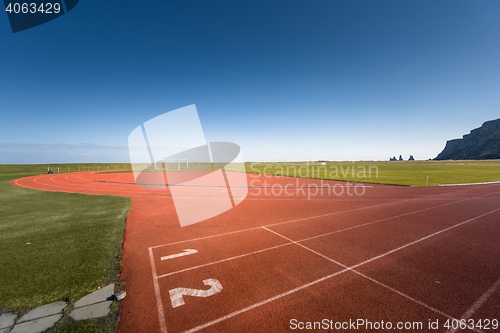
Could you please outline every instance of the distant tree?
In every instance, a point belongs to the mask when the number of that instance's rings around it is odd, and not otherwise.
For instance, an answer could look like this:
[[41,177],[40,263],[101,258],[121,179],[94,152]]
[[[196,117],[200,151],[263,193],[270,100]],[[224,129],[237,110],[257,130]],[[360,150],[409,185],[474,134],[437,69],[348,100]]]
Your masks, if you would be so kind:
[[402,155],[399,156],[399,161],[403,161]]
[[414,159],[413,155],[410,155],[409,160],[410,161],[414,161]]

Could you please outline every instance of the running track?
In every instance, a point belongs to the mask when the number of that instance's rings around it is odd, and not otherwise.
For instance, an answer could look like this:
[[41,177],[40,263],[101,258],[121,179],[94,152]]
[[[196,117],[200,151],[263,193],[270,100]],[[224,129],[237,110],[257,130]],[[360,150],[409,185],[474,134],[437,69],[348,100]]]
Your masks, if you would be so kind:
[[[120,304],[121,318],[119,332],[301,332],[298,325],[325,320],[342,323],[364,319],[374,325],[391,322],[394,332],[398,322],[422,323],[422,327],[399,331],[414,332],[445,332],[444,323],[449,319],[466,319],[468,323],[500,318],[500,184],[447,187],[402,187],[375,185],[358,189],[363,195],[352,195],[353,187],[343,187],[344,193],[318,195],[291,189],[288,196],[260,188],[250,189],[246,199],[232,210],[211,219],[183,228],[179,226],[169,192],[144,189],[135,185],[114,182],[134,182],[131,173],[71,173],[33,176],[12,181],[18,186],[49,191],[120,195],[132,198],[132,208],[126,220],[122,277],[127,296]],[[250,175],[253,184],[320,184],[314,180],[299,180],[292,178],[266,178]],[[170,294],[178,288],[187,288],[200,297],[185,295],[183,305],[174,302]],[[455,331],[495,332],[491,323],[488,329],[484,327]],[[429,321],[438,323],[439,329],[428,329]],[[198,252],[171,258],[192,249]],[[219,285],[204,284],[203,280],[217,281]],[[359,326],[357,331],[369,331],[366,326]],[[331,186],[343,183],[323,182]]]

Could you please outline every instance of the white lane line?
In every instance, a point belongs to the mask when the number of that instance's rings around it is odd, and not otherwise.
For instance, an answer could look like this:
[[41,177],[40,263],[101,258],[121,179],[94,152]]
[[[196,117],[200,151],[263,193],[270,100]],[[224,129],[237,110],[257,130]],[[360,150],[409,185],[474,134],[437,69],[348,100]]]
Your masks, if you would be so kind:
[[248,311],[276,300],[306,288],[341,274],[350,270],[345,269],[332,274],[321,278],[288,291],[249,306],[221,317],[185,331],[183,333],[189,333],[196,332],[233,317],[240,314],[244,313]]
[[277,249],[286,246],[292,245],[294,243],[288,242],[290,243],[286,243],[271,247],[239,255],[227,258],[212,262],[199,265],[176,271],[161,275],[158,276],[158,279],[169,276],[188,271],[208,266],[236,259],[245,257],[251,255],[260,253],[275,249]]
[[[158,276],[158,278],[161,278],[184,272],[195,269],[212,265],[244,257],[250,255],[264,252],[270,250],[276,249],[284,246],[293,244],[296,242],[302,242],[327,236],[351,230],[378,223],[392,219],[418,213],[440,207],[450,205],[454,203],[447,203],[445,204],[429,208],[419,210],[403,214],[381,219],[357,225],[318,235],[298,240],[297,241],[289,240],[290,242],[276,246],[270,247],[236,256],[204,264],[183,269]],[[258,230],[262,228],[275,233],[275,232],[267,228],[274,225],[269,225],[267,226],[257,227]],[[455,203],[459,203],[466,200],[459,200],[461,201],[453,202]],[[280,234],[276,233],[276,234],[284,238],[286,238]]]
[[[158,197],[153,195],[148,196],[140,195],[142,196],[132,195],[138,192],[134,190],[129,190],[121,191],[117,195],[116,190],[112,190],[101,188],[97,189],[102,193],[93,193],[81,192],[82,190],[86,191],[89,189],[93,190],[96,189],[93,183],[73,183],[71,187],[65,186],[59,186],[53,183],[62,183],[54,180],[52,184],[39,182],[38,179],[41,179],[43,177],[38,177],[33,180],[34,182],[44,186],[46,188],[40,188],[23,185],[16,181],[14,183],[21,187],[55,192],[76,193],[80,193],[101,195],[105,195],[106,192],[112,195],[124,196],[126,194],[130,194],[130,197]],[[435,197],[441,197],[447,195],[447,193],[438,194],[429,196],[421,196],[414,198],[403,200],[397,202],[419,200],[431,200],[428,198]],[[288,198],[284,199],[278,198],[246,198],[251,201],[258,200],[304,200],[301,198]],[[83,175],[92,175],[94,172],[81,172],[77,177],[83,180],[87,180],[80,177]],[[59,188],[64,190],[59,190],[49,189],[46,187]],[[324,201],[332,200],[328,198],[326,199],[315,199],[321,201],[326,200]],[[460,193],[464,192],[468,192],[468,190],[461,190]],[[82,186],[80,187],[74,186],[74,184],[78,184]],[[93,177],[90,181],[94,181]],[[154,191],[150,193],[156,193]],[[399,195],[398,198],[402,198]],[[25,178],[21,178],[20,180]],[[77,192],[75,191],[80,190]]]
[[24,188],[31,188],[29,187],[19,183],[18,181],[21,179],[17,179],[13,182],[18,186]]
[[[38,181],[39,178],[43,179],[44,177],[38,177],[33,181],[45,187],[59,188],[63,190],[57,190],[45,188],[29,187],[16,182],[17,185],[21,187],[54,192],[74,193],[93,194],[96,193],[80,192],[75,192],[78,190],[85,191],[89,189],[94,190],[96,189],[102,192],[110,193],[112,195],[122,196],[129,193],[131,197],[158,197],[153,195],[148,196],[140,195],[142,196],[134,195],[139,192],[135,190],[120,190],[118,195],[116,190],[103,188],[95,188],[95,178],[87,179],[81,178],[81,174],[77,176],[84,182],[76,182],[66,176],[64,178],[72,183],[58,181],[54,177],[64,176],[62,175],[56,175],[49,178],[52,183],[43,183]],[[303,200],[303,198],[285,198],[287,199],[271,197],[273,198],[259,198],[248,198],[246,199],[254,201],[259,200]],[[196,199],[217,200],[210,198],[188,197],[184,196],[178,198],[191,199]],[[314,199],[317,201],[331,201],[330,197],[325,199]],[[360,201],[358,200],[337,199],[337,201]],[[160,193],[157,191],[151,191],[147,193]],[[92,173],[86,172],[85,175],[91,175]],[[65,184],[70,186],[57,185],[55,184]],[[123,183],[114,183],[113,184],[123,185]],[[130,185],[135,185],[135,183],[131,183]],[[170,199],[170,196],[165,197]],[[111,182],[107,182],[108,185]],[[103,194],[105,193],[98,193]]]
[[[269,227],[304,221],[346,213],[349,213],[366,209],[375,208],[390,205],[414,201],[420,198],[416,198],[412,199],[408,199],[381,204],[351,209],[335,212],[318,215],[302,218],[285,221],[267,225],[263,227]],[[223,233],[207,236],[174,242],[160,245],[153,246],[152,248],[156,248],[180,244],[193,241],[208,239],[223,236],[244,232],[260,229],[264,226],[255,227],[244,229]],[[426,208],[419,211],[412,212],[403,214],[395,217],[399,217],[418,212],[432,209],[437,208],[444,206],[451,205],[462,202],[472,200],[485,196],[486,195],[482,195],[477,197],[468,198],[436,206],[430,208]],[[369,224],[379,222],[377,221],[366,223]],[[328,234],[336,233],[340,231],[335,231]],[[355,226],[349,228],[353,229],[359,226]],[[437,196],[441,196],[444,194],[439,194]],[[310,239],[309,238],[302,240],[302,241]],[[385,219],[392,219],[389,217]],[[490,195],[491,193],[485,194]],[[316,236],[321,237],[322,235]],[[311,239],[315,237],[314,235]]]
[[[498,279],[493,285],[462,315],[460,319],[466,321],[471,318],[478,309],[488,300],[491,295],[495,293],[500,286],[500,279]],[[453,333],[457,331],[457,329],[451,329],[446,331],[448,333]]]
[[272,233],[292,242],[297,245],[327,260],[353,272],[385,288],[398,294],[403,297],[420,305],[432,311],[450,319],[454,319],[453,317],[418,300],[395,289],[378,281],[363,274],[353,269],[352,268],[345,265],[304,245],[294,241],[288,238],[287,237],[267,228],[262,227]]
[[[356,270],[351,271],[369,280],[397,294],[426,308],[451,320],[455,320],[457,319],[437,309],[422,302],[391,287],[387,285],[361,273]],[[472,331],[479,333],[485,333],[480,330],[476,329],[472,329]]]
[[161,257],[161,259],[162,261],[172,259],[189,255],[198,253],[198,251],[194,249],[186,249],[179,253],[166,256]]
[[352,272],[356,273],[364,278],[373,282],[397,294],[424,307],[434,312],[450,319],[454,319],[455,318],[437,309],[402,292],[385,284],[374,279],[362,273],[355,270],[352,270]]
[[[268,225],[266,227],[274,226],[305,221],[318,218],[331,216],[339,214],[348,213],[371,208],[377,208],[383,206],[401,203],[411,201],[416,199],[407,199],[388,203],[363,207],[347,210],[329,213],[307,217],[280,222]],[[184,240],[165,244],[153,246],[152,248],[156,248],[174,245],[180,244],[193,241],[208,239],[223,236],[254,230],[261,229],[262,226],[255,227],[244,229],[223,233]],[[465,199],[461,201],[472,200],[470,199]]]
[[154,291],[155,291],[155,295],[157,306],[159,321],[160,325],[160,329],[162,333],[168,333],[166,325],[166,322],[164,312],[163,304],[161,298],[161,294],[159,285],[157,277],[156,269],[154,261],[153,252],[151,248],[148,249],[149,253],[150,261],[152,271]]
[[[78,176],[84,182],[73,182],[69,184],[66,182],[57,181],[51,177],[50,179],[53,183],[43,183],[37,180],[44,177],[37,177],[32,181],[45,187],[51,187],[52,189],[32,187],[21,184],[16,181],[24,178],[21,178],[14,181],[15,184],[20,187],[33,189],[53,192],[72,193],[98,195],[106,195],[105,193],[101,193],[75,192],[78,190],[84,191],[89,190],[98,190],[102,192],[110,193],[110,195],[123,196],[128,193],[132,197],[137,198],[139,197],[144,198],[148,197],[153,198],[157,197],[166,198],[171,198],[171,196],[159,196],[151,195],[147,196],[143,195],[133,195],[139,192],[135,190],[120,190],[118,195],[116,190],[104,188],[96,188],[95,185],[94,179],[85,179]],[[255,201],[284,200],[303,200],[303,198],[285,198],[287,199],[279,198],[259,198],[247,198],[247,200]],[[218,200],[211,198],[188,197],[184,196],[178,198],[189,199],[195,199]],[[350,200],[346,199],[337,199],[337,201],[360,201],[353,199]],[[326,199],[314,199],[317,201],[328,201],[332,200],[328,198]],[[149,191],[146,193],[160,193],[157,191]],[[57,184],[66,184],[71,186],[55,185]],[[66,177],[65,177],[69,181],[73,181]],[[374,201],[377,199],[369,199]],[[54,188],[58,188],[58,190],[53,189]],[[246,197],[242,197],[241,200],[245,198]],[[135,185],[134,183],[129,185]]]
[[421,238],[380,255],[344,269],[340,271],[316,280],[275,296],[223,316],[188,330],[184,333],[190,333],[198,331],[214,325],[230,318],[266,304],[294,293],[343,273],[353,270],[353,269],[374,261],[403,249],[455,228],[480,218],[491,214],[500,210],[500,208],[498,208],[489,212],[467,220]]
[[[19,180],[23,180],[24,178],[17,179],[15,182],[20,187],[44,191],[54,192],[69,193],[83,194],[92,195],[104,195],[125,196],[126,194],[130,194],[129,198],[170,198],[170,196],[150,195],[132,195],[138,193],[138,191],[130,190],[121,191],[117,193],[117,191],[112,189],[98,188],[91,186],[95,183],[82,183],[81,186],[74,186],[76,185],[66,186],[57,185],[50,183],[43,183],[37,180],[44,178],[45,177],[37,177],[33,179],[34,182],[43,186],[43,188],[27,186],[16,182]],[[97,190],[104,193],[81,192],[88,190]],[[160,193],[158,192],[143,192],[146,193]],[[79,193],[75,191],[80,190]]]
[[480,185],[498,184],[500,184],[500,181],[492,181],[490,182],[485,182],[471,183],[467,183],[449,184],[444,184],[436,185],[440,187],[445,187],[462,186]]
[[[469,199],[465,199],[454,202],[444,204],[428,208],[426,208],[406,213],[377,220],[365,223],[334,231],[314,236],[309,237],[298,241],[298,242],[302,242],[331,235],[334,234],[359,228],[362,227],[367,226],[385,221],[410,215],[415,214],[434,209],[463,202]],[[269,227],[274,225],[269,225]]]
[[408,247],[445,232],[463,225],[483,217],[494,213],[500,211],[500,207],[491,211],[459,223],[452,226],[448,227],[424,237],[392,250],[380,255],[364,261],[358,264],[351,266],[352,269],[371,262]]

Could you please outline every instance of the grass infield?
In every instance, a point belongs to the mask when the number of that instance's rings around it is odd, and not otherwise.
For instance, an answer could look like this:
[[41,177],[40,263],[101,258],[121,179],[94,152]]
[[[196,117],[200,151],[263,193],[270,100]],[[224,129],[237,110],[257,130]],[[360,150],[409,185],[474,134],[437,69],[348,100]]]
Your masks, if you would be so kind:
[[303,162],[281,163],[245,163],[247,172],[253,173],[333,180],[342,180],[358,182],[415,186],[428,186],[450,184],[489,182],[500,181],[500,160],[483,160],[481,161],[394,161],[390,162],[370,161],[348,162]]
[[[462,184],[500,181],[500,160],[490,160],[470,161],[385,161],[327,162],[253,162],[230,164],[229,168],[225,166],[225,170],[238,171],[245,171],[251,173],[305,178],[309,178],[395,185],[418,186],[432,186],[450,184]],[[225,164],[189,162],[189,170],[185,164],[180,165],[180,171],[191,170],[195,171],[200,170],[208,171],[222,168]],[[130,172],[130,165],[120,172]],[[151,168],[143,171],[157,171]],[[173,173],[178,170],[168,170]]]
[[[121,251],[125,219],[130,207],[131,199],[114,196],[75,194],[41,191],[16,187],[10,183],[13,179],[47,172],[47,165],[0,165],[0,313],[10,311],[23,312],[23,310],[62,300],[73,302],[102,286],[119,280]],[[107,165],[81,165],[95,170]],[[76,165],[69,165],[71,171],[78,171]],[[59,165],[60,170],[67,170],[68,165]],[[51,169],[58,170],[57,165]]]

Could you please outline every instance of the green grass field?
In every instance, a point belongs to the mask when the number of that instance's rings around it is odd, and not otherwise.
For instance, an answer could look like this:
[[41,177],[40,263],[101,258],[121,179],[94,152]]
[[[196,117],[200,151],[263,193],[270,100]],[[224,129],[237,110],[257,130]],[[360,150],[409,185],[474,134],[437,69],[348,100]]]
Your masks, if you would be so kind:
[[[115,196],[74,194],[40,191],[15,187],[9,182],[13,179],[47,172],[47,165],[0,165],[0,312],[19,311],[56,301],[64,300],[73,302],[101,286],[119,280],[121,251],[125,219],[130,207],[130,199]],[[52,170],[60,169],[77,171],[77,165],[52,166]],[[107,165],[80,165],[95,170]],[[120,168],[126,165],[112,165]]]
[[344,180],[356,182],[376,183],[385,184],[419,186],[500,181],[500,160],[491,160],[487,161],[402,161],[386,162],[374,161],[358,162],[327,162],[323,165],[317,162],[277,163],[246,163],[247,172],[276,175],[335,180]]

